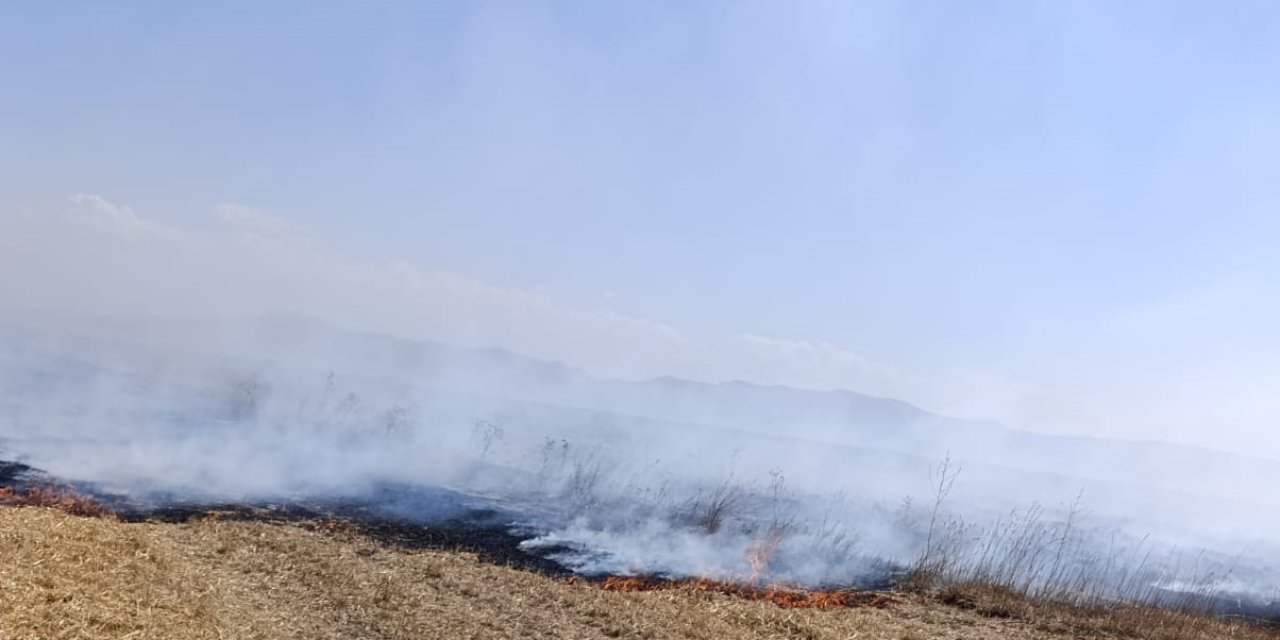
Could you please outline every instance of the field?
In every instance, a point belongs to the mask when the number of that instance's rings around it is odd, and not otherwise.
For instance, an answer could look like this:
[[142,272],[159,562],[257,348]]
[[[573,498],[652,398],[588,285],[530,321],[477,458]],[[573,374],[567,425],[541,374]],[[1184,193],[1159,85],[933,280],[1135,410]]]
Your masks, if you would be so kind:
[[1131,638],[1276,638],[1280,635],[1251,625],[1138,609],[1090,612],[1030,603],[1008,594],[984,592],[980,585],[926,594],[891,594],[889,605],[823,609],[796,609],[690,588],[642,592],[616,592],[484,562],[466,552],[410,551],[382,545],[339,523],[289,524],[202,519],[186,523],[125,523],[110,517],[78,517],[50,507],[0,507],[0,636],[10,640],[46,638],[216,639],[606,638],[772,638],[922,640],[928,639]]

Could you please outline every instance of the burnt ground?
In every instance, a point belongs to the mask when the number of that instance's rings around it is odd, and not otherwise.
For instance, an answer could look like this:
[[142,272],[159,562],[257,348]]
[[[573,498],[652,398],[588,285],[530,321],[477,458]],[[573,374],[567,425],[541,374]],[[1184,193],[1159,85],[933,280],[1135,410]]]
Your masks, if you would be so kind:
[[35,469],[27,465],[16,462],[0,460],[0,486],[19,487],[27,483],[37,473]]
[[474,553],[483,561],[556,577],[566,577],[573,574],[553,560],[526,551],[519,545],[534,536],[515,527],[497,511],[480,509],[453,514],[444,519],[423,521],[397,516],[374,504],[349,500],[344,501],[231,503],[172,503],[148,509],[123,510],[118,512],[121,519],[129,522],[149,521],[180,523],[207,517],[216,517],[223,520],[303,524],[324,528],[345,525],[380,544],[405,549],[459,550]]
[[[459,550],[474,553],[483,561],[559,578],[573,577],[590,582],[603,582],[618,576],[602,575],[578,575],[548,557],[526,551],[520,543],[535,537],[535,533],[515,526],[511,513],[475,505],[464,507],[452,504],[442,518],[438,512],[430,521],[396,514],[409,512],[403,499],[389,498],[385,490],[367,495],[362,499],[299,500],[249,503],[204,503],[172,502],[146,509],[116,508],[121,520],[178,523],[206,517],[228,520],[299,524],[325,529],[336,525],[349,527],[379,544],[405,549]],[[1189,609],[1226,617],[1236,617],[1267,625],[1280,625],[1280,601],[1243,597],[1216,597],[1208,602],[1193,600],[1181,601],[1175,596],[1169,596],[1165,606]],[[878,593],[897,590],[904,568],[886,565],[877,574],[878,578],[853,584],[827,585],[824,589]],[[422,505],[423,495],[438,496],[456,495],[441,489],[420,493],[406,504]],[[541,552],[551,556],[572,549],[540,547]],[[0,485],[8,468],[0,462]],[[644,579],[663,580],[672,577],[655,574]],[[403,490],[393,490],[392,495],[403,494]]]
[[[150,521],[180,523],[211,516],[226,520],[301,524],[319,528],[341,527],[354,530],[380,544],[405,549],[460,550],[477,554],[484,561],[556,577],[566,577],[573,574],[554,560],[524,550],[519,545],[537,534],[516,524],[517,516],[446,489],[382,485],[342,498],[296,498],[239,502],[193,499],[170,495],[150,495],[143,500],[103,491],[91,484],[61,482],[42,471],[19,462],[0,460],[0,487],[19,489],[41,485],[64,486],[91,497],[115,512],[123,522]],[[543,549],[548,556],[565,549]]]

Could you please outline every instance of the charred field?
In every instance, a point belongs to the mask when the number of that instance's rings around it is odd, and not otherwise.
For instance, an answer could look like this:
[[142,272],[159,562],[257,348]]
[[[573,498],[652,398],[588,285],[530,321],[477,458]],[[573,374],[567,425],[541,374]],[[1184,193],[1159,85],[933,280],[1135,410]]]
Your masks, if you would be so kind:
[[[122,522],[182,524],[205,519],[298,526],[315,530],[347,530],[388,547],[410,550],[461,551],[474,554],[483,561],[558,578],[567,578],[573,573],[545,555],[558,549],[551,548],[538,555],[520,547],[535,534],[513,521],[514,515],[447,490],[410,487],[380,487],[359,497],[254,499],[234,502],[156,494],[140,497],[101,492],[93,484],[63,481],[20,462],[0,460],[0,491],[5,491],[10,505],[58,506],[55,501],[42,500],[42,495],[59,495],[70,504],[74,501],[97,505]],[[429,513],[430,517],[411,515]]]
[[[149,520],[71,515],[58,508],[0,508],[0,542],[7,551],[0,568],[0,634],[7,638],[258,638],[264,640],[303,638],[413,639],[422,638],[661,638],[834,639],[854,637],[884,640],[1016,640],[1086,638],[1274,640],[1277,633],[1257,624],[1144,608],[1089,612],[1037,604],[997,591],[968,588],[941,593],[839,591],[822,594],[789,592],[709,581],[679,581],[648,577],[570,579],[500,564],[473,552],[407,547],[403,537],[373,538],[325,511],[234,505],[230,508],[159,511]],[[412,537],[423,545],[447,544],[442,537]],[[461,543],[483,548],[476,540],[464,538]]]
[[535,539],[536,531],[513,524],[500,510],[482,508],[460,509],[441,519],[426,521],[394,516],[376,503],[351,499],[286,502],[222,503],[175,503],[153,508],[116,511],[121,522],[183,524],[204,520],[296,526],[309,530],[355,534],[387,548],[409,551],[425,550],[473,554],[481,562],[523,571],[577,585],[584,585],[613,592],[640,592],[686,590],[723,595],[739,599],[768,602],[783,608],[831,609],[857,607],[882,608],[896,601],[889,591],[895,587],[886,577],[879,585],[826,585],[811,589],[796,585],[767,585],[747,581],[655,575],[579,574],[548,556],[575,550],[569,547],[541,546],[537,554],[526,549],[522,543]]
[[535,547],[527,546],[544,532],[521,521],[519,514],[447,489],[383,485],[358,497],[300,498],[236,502],[165,500],[154,496],[145,502],[112,495],[86,495],[91,500],[100,502],[124,523],[185,524],[205,520],[297,526],[308,530],[351,533],[387,548],[408,551],[425,550],[474,554],[482,562],[507,567],[574,584],[588,585],[607,591],[636,592],[684,589],[718,593],[742,599],[768,601],[785,608],[836,608],[862,606],[880,607],[893,600],[886,593],[896,587],[893,575],[905,573],[906,567],[886,567],[882,576],[853,583],[814,586],[767,584],[757,579],[721,579],[657,573],[619,574],[577,571],[556,559],[556,555],[586,552],[573,545],[540,544]]
[[177,502],[151,508],[125,507],[116,511],[122,521],[129,522],[187,523],[199,519],[297,525],[314,529],[347,529],[385,546],[408,550],[462,551],[474,554],[483,561],[558,578],[567,578],[573,573],[553,560],[522,549],[520,544],[534,537],[531,532],[523,532],[497,510],[480,508],[461,510],[443,518],[427,521],[395,516],[374,503],[350,499],[329,499],[325,500],[261,501],[242,503],[217,503]]
[[[736,607],[766,607],[753,614],[771,622],[785,611],[812,610],[802,627],[735,629],[735,637],[841,637],[854,615],[859,629],[876,629],[870,637],[903,638],[955,637],[960,638],[1147,638],[1163,640],[1229,637],[1278,638],[1271,611],[1221,607],[1215,612],[1151,606],[1079,607],[1038,600],[990,584],[956,583],[923,588],[885,577],[880,584],[835,585],[807,588],[752,580],[643,574],[581,574],[554,559],[557,553],[582,550],[543,545],[532,549],[526,544],[541,532],[521,522],[519,512],[450,490],[386,485],[355,496],[235,501],[201,500],[151,494],[144,499],[94,491],[91,485],[62,482],[24,464],[0,461],[0,481],[6,506],[34,506],[50,512],[65,512],[75,520],[105,522],[107,527],[139,527],[168,535],[194,535],[221,556],[240,545],[256,550],[263,539],[298,537],[322,549],[300,554],[296,541],[281,547],[286,557],[264,557],[239,572],[261,571],[275,563],[293,564],[319,553],[355,546],[354,555],[363,558],[469,558],[487,571],[510,571],[502,579],[532,580],[541,589],[557,590],[593,601],[584,637],[668,637],[660,622],[629,618],[629,623],[597,626],[635,607],[649,607],[654,599],[694,609],[698,627]],[[381,617],[360,630],[347,629],[348,637],[454,637],[399,631],[387,633]],[[208,531],[234,532],[238,542],[204,542]],[[481,603],[485,599],[478,587],[465,586],[458,592]],[[573,637],[558,620],[546,637]],[[472,637],[505,637],[468,628],[458,630]],[[510,630],[513,638],[530,630],[523,620]],[[710,637],[687,629],[670,637]],[[107,637],[86,630],[68,637]],[[659,624],[644,632],[628,625]],[[602,610],[598,597],[641,600],[609,600]],[[400,580],[383,569],[383,580]],[[256,637],[300,637],[284,633]],[[205,549],[184,552],[199,556]]]

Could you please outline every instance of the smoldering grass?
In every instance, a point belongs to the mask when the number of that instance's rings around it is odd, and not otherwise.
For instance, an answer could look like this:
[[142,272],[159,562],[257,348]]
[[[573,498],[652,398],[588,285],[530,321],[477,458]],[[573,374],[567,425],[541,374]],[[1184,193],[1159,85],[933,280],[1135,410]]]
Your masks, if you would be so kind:
[[42,482],[18,487],[0,486],[0,505],[51,508],[78,516],[104,518],[115,518],[115,513],[100,501],[70,486],[53,482]]

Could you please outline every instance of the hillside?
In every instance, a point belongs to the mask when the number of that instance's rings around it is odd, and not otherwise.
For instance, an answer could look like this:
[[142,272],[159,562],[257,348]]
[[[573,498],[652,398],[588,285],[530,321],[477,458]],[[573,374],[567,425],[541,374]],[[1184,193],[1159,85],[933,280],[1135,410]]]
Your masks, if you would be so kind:
[[340,526],[301,526],[205,519],[185,524],[126,523],[110,518],[82,518],[46,508],[0,508],[0,637],[12,640],[55,638],[112,638],[184,640],[201,638],[273,639],[556,638],[853,638],[882,640],[1081,638],[1276,638],[1258,629],[1198,619],[1194,627],[1174,615],[1091,618],[1023,604],[994,608],[952,593],[949,599],[966,607],[949,606],[923,596],[895,595],[887,608],[793,609],[689,589],[638,593],[610,592],[479,561],[474,555],[444,551],[406,551],[381,546]]
[[[667,377],[640,382],[601,378],[573,366],[490,348],[470,348],[347,331],[304,317],[277,315],[236,320],[35,316],[0,317],[0,413],[16,426],[37,416],[44,405],[90,409],[81,398],[97,396],[104,381],[121,397],[152,412],[172,395],[209,395],[208,384],[228,384],[226,379],[209,380],[211,368],[253,377],[267,389],[307,381],[313,393],[331,372],[367,400],[394,390],[398,403],[410,396],[444,414],[450,405],[465,403],[467,422],[476,420],[476,407],[507,418],[513,429],[534,429],[550,422],[579,437],[609,425],[683,434],[693,432],[736,438],[763,437],[772,451],[801,443],[874,452],[876,456],[926,460],[925,465],[949,455],[995,486],[1026,485],[1026,475],[1058,474],[1068,496],[1087,484],[1096,498],[1120,492],[1165,492],[1169,502],[1197,501],[1197,509],[1223,509],[1224,502],[1243,499],[1239,487],[1280,480],[1280,462],[1184,445],[1051,435],[981,420],[958,419],[937,414],[897,399],[876,397],[847,390],[812,390],[735,381],[712,384]],[[1041,476],[1029,494],[1033,500],[1049,501],[1053,480]],[[1126,495],[1114,511],[1130,514],[1151,495]],[[0,424],[0,436],[20,442],[24,433]],[[1249,495],[1239,509],[1256,509],[1267,495]],[[139,387],[148,389],[146,396],[132,397]],[[186,398],[185,413],[198,402]]]
[[[1055,436],[937,415],[900,401],[845,391],[818,391],[735,382],[708,384],[670,378],[641,381],[606,380],[566,364],[540,360],[497,349],[467,348],[346,331],[302,317],[273,316],[241,320],[0,317],[0,451],[70,479],[100,483],[125,494],[149,491],[271,495],[303,486],[319,494],[379,481],[468,487],[473,479],[459,477],[458,460],[478,459],[535,474],[544,471],[548,441],[572,452],[560,462],[590,467],[602,459],[618,487],[644,479],[656,493],[666,477],[688,485],[716,485],[729,476],[765,483],[774,471],[785,473],[788,489],[812,494],[848,491],[889,506],[933,492],[927,480],[939,461],[949,457],[965,470],[951,504],[979,521],[1033,504],[1064,505],[1081,496],[1099,526],[1232,554],[1245,547],[1262,559],[1280,558],[1270,536],[1280,523],[1269,493],[1241,489],[1280,483],[1280,463],[1177,445]],[[495,425],[487,444],[476,445],[476,424]],[[521,478],[498,488],[501,494],[528,483]],[[271,468],[268,474],[238,474],[248,467]],[[502,483],[500,476],[488,476],[483,491]]]

